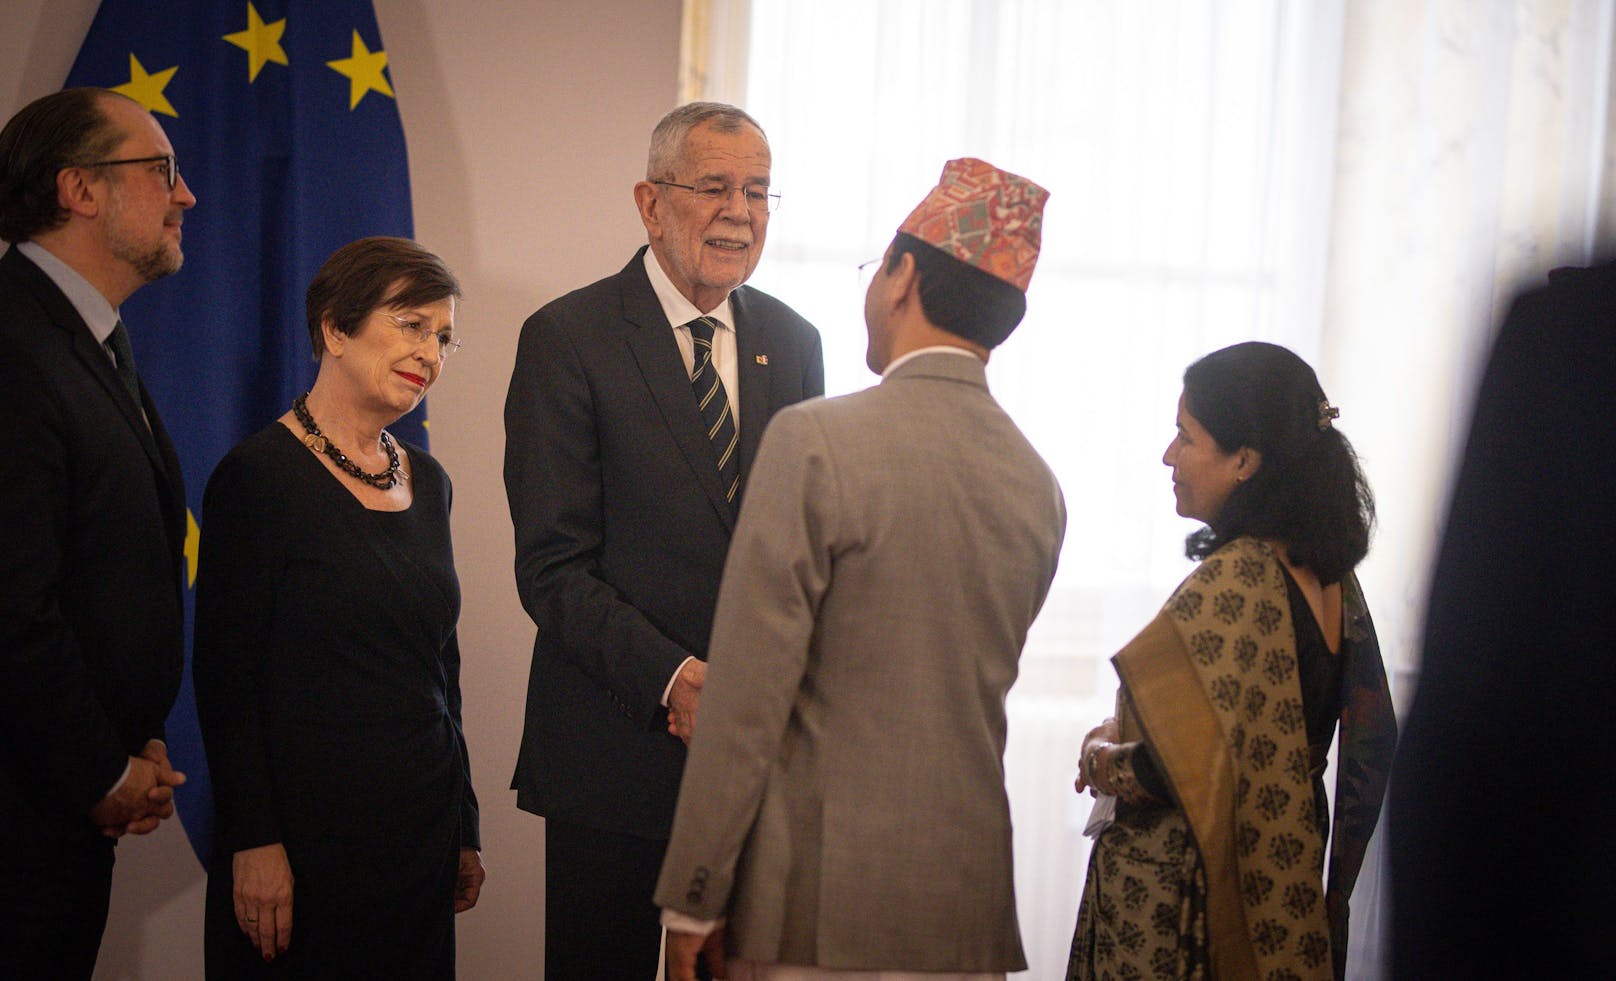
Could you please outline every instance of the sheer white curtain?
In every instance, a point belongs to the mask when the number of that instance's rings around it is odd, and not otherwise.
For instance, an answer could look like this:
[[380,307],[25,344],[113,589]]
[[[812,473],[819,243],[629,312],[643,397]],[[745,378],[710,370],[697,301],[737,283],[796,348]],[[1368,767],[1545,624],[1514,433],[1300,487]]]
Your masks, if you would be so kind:
[[[979,156],[1049,187],[1043,255],[1031,286],[1027,319],[989,365],[993,390],[1060,475],[1072,517],[1059,577],[1026,651],[1012,702],[1007,774],[1016,825],[1017,896],[1033,979],[1061,976],[1088,848],[1079,832],[1089,804],[1070,790],[1080,735],[1109,710],[1116,679],[1106,659],[1144,623],[1189,567],[1160,454],[1170,436],[1181,371],[1195,357],[1237,340],[1263,338],[1290,346],[1317,368],[1380,496],[1381,529],[1363,576],[1395,674],[1408,674],[1448,465],[1466,417],[1471,373],[1509,288],[1553,266],[1589,260],[1610,164],[1605,160],[1612,0],[1161,0],[1144,5],[1072,0],[687,0],[686,29],[704,31],[700,53],[686,58],[684,94],[742,104],[769,129],[776,185],[785,197],[753,283],[789,301],[822,329],[831,394],[868,386],[857,263],[877,255],[950,157]],[[1373,977],[1378,879],[1371,868],[1355,901],[1356,972]]]
[[[1416,680],[1423,609],[1448,486],[1467,426],[1475,379],[1499,319],[1517,289],[1542,283],[1549,269],[1613,256],[1612,190],[1616,169],[1611,133],[1613,2],[1604,0],[1351,0],[1343,22],[1340,123],[1334,174],[1320,372],[1362,457],[1378,497],[1380,523],[1372,552],[1360,572],[1378,623],[1397,701],[1405,706]],[[1387,894],[1377,840],[1353,900],[1353,976],[1378,978],[1380,926]]]
[[1468,419],[1473,382],[1498,320],[1517,289],[1543,283],[1547,270],[1607,256],[1612,169],[1609,130],[1613,4],[1605,0],[1354,0],[1346,14],[1340,138],[1335,170],[1321,372],[1327,388],[1354,414],[1341,417],[1365,458],[1381,502],[1381,527],[1363,578],[1381,598],[1376,610],[1394,667],[1408,675],[1417,664],[1418,623],[1443,497]]

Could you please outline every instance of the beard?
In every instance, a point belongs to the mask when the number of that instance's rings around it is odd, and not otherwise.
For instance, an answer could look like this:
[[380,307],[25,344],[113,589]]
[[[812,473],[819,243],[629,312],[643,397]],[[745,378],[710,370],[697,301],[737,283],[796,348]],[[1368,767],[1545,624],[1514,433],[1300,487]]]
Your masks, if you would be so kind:
[[161,242],[154,245],[135,243],[124,236],[113,234],[110,243],[113,255],[133,268],[144,283],[150,283],[179,271],[183,264],[183,254],[177,245]]
[[179,271],[183,264],[183,254],[176,245],[172,250],[165,246],[145,254],[135,267],[145,282],[149,283]]
[[126,229],[121,199],[114,194],[109,205],[108,244],[113,256],[129,265],[144,283],[150,283],[179,271],[183,264],[183,253],[177,243],[170,243],[162,236],[155,242],[139,240]]

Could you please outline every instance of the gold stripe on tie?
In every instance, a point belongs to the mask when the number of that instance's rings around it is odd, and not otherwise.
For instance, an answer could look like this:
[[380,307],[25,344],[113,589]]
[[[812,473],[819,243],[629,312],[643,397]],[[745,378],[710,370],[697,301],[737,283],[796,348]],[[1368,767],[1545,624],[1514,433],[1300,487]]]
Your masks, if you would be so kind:
[[690,331],[693,344],[693,362],[691,382],[698,409],[707,428],[707,437],[715,448],[717,465],[727,500],[733,504],[738,492],[740,477],[738,461],[735,451],[738,445],[738,433],[731,405],[721,377],[712,362],[714,332],[717,325],[711,318],[701,317],[685,325]]

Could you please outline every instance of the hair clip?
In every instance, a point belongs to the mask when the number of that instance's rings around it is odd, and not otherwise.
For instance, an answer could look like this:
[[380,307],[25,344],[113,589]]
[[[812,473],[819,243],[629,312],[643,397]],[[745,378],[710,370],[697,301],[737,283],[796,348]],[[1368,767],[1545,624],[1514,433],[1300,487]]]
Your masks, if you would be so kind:
[[1317,427],[1321,432],[1328,429],[1333,428],[1332,421],[1340,416],[1340,409],[1331,405],[1327,399],[1320,398],[1318,402],[1318,410]]

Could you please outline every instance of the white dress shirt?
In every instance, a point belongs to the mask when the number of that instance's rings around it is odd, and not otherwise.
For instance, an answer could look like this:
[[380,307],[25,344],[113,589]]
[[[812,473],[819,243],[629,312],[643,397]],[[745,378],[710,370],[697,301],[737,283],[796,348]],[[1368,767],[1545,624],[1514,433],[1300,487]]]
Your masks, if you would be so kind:
[[[701,311],[677,289],[651,250],[647,248],[643,259],[648,278],[672,329],[684,360],[687,376],[694,371],[694,343],[688,323],[704,315],[718,324],[713,340],[712,364],[718,372],[730,404],[731,414],[738,434],[740,426],[738,399],[738,357],[733,314],[728,294],[718,306],[709,311]],[[664,687],[661,704],[667,708],[674,682],[687,663],[695,658],[687,657],[679,666]]]

